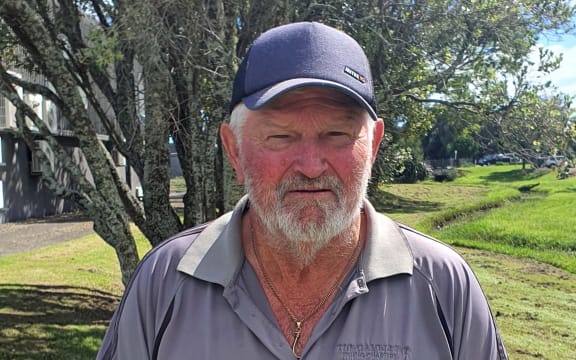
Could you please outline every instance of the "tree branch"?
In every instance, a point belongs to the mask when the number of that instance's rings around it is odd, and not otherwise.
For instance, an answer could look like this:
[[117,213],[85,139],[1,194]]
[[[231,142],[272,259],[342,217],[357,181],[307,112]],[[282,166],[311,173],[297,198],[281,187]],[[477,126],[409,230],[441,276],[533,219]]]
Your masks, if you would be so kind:
[[80,186],[82,192],[75,191],[64,187],[59,184],[53,171],[50,166],[43,166],[43,176],[49,184],[51,189],[61,196],[66,197],[74,201],[78,201],[81,205],[87,208],[90,201],[90,194],[94,191],[94,187],[88,182],[85,176],[79,169],[73,160],[54,137],[51,132],[42,119],[40,119],[34,110],[20,98],[15,88],[10,84],[8,75],[4,68],[0,68],[0,94],[7,98],[17,109],[16,116],[18,126],[24,139],[27,144],[41,159],[43,165],[48,165],[49,161],[47,155],[40,149],[35,146],[34,137],[27,125],[24,117],[28,117],[38,129],[43,138],[48,141],[50,147],[57,156],[66,170],[71,176],[76,184]]

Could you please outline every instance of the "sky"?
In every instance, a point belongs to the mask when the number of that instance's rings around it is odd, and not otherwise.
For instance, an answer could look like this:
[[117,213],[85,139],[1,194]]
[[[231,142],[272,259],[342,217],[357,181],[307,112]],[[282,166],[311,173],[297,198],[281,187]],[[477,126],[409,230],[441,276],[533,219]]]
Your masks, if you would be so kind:
[[[556,54],[563,53],[563,60],[559,68],[542,80],[544,81],[551,80],[553,84],[557,86],[561,92],[571,95],[576,96],[576,35],[563,35],[562,37],[545,40],[540,41],[538,45],[549,49]],[[534,50],[534,57],[537,58],[537,50]]]
[[[545,79],[543,81],[551,80],[553,84],[557,86],[560,91],[569,95],[576,96],[576,34],[570,34],[572,35],[554,36],[542,37],[537,46],[542,46],[558,54],[563,53],[563,60],[559,68],[551,74]],[[536,49],[533,50],[534,59],[538,58]],[[569,0],[569,4],[576,5],[576,0]],[[576,18],[572,20],[576,23]]]

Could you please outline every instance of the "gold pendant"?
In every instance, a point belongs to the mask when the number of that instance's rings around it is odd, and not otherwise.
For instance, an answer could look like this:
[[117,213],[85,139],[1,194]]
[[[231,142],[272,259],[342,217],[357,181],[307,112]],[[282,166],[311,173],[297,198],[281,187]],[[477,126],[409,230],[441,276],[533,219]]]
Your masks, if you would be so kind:
[[298,342],[301,335],[302,329],[302,322],[300,321],[296,321],[296,329],[294,333],[294,340],[292,345],[292,349],[293,353],[297,359],[300,359],[300,356],[297,355],[296,350],[296,346]]

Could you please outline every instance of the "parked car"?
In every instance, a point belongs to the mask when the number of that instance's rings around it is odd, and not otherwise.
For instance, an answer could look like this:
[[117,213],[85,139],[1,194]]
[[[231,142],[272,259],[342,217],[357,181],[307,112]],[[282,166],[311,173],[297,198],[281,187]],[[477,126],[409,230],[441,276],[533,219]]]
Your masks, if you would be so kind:
[[549,156],[545,161],[544,159],[543,165],[549,168],[557,167],[564,161],[565,157],[560,155],[556,155],[558,156]]
[[497,162],[510,163],[520,163],[521,161],[522,160],[518,157],[517,157],[515,153],[505,153],[503,154],[498,154],[497,157]]
[[497,155],[499,154],[488,154],[481,157],[481,158],[477,160],[477,165],[483,166],[495,164],[497,161]]
[[481,157],[476,163],[482,166],[490,165],[498,163],[517,163],[521,160],[513,153],[500,153],[498,154],[488,154]]
[[533,164],[537,167],[546,167],[551,168],[560,166],[561,164],[565,159],[565,157],[561,155],[551,156],[552,155],[548,155],[544,156],[541,156],[534,159]]

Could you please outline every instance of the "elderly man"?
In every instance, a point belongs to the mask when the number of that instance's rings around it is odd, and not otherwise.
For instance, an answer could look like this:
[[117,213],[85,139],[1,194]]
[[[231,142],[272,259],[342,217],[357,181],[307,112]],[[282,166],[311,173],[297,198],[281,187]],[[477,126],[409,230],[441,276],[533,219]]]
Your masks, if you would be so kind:
[[151,251],[139,266],[112,320],[97,359],[321,359],[502,360],[507,358],[485,297],[471,270],[457,254],[441,243],[401,225],[376,212],[365,197],[372,166],[384,131],[383,121],[377,117],[369,65],[363,50],[352,38],[337,30],[318,23],[296,23],[275,28],[261,35],[250,48],[236,75],[231,104],[231,122],[221,127],[222,141],[239,181],[245,185],[247,194],[232,211],[211,223],[179,234]]

